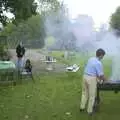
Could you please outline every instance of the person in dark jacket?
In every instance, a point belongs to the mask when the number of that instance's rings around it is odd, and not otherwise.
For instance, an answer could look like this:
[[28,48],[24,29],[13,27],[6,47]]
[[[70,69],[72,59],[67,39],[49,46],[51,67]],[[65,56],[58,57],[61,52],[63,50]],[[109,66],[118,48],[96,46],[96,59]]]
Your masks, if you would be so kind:
[[25,49],[23,45],[22,44],[22,43],[18,45],[16,49],[17,56],[18,58],[22,58],[25,54]]
[[22,46],[22,42],[17,46],[16,50],[18,61],[17,62],[17,66],[18,68],[22,68],[23,67],[23,63],[22,59],[25,54],[25,49],[23,45]]
[[26,72],[32,72],[32,68],[31,61],[28,59],[27,59],[25,64],[25,68]]

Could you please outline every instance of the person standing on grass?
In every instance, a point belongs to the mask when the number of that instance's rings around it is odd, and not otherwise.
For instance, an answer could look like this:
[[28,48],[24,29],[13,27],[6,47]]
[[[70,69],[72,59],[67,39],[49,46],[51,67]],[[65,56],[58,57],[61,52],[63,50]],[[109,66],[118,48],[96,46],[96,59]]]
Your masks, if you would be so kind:
[[81,98],[80,111],[84,111],[86,106],[87,100],[88,102],[88,106],[87,111],[89,115],[92,115],[93,113],[93,108],[95,100],[97,87],[97,80],[101,80],[105,81],[107,79],[104,77],[103,66],[101,62],[101,61],[103,58],[105,54],[105,51],[102,49],[98,49],[96,52],[96,57],[91,57],[88,61],[85,67],[83,78],[82,87],[82,94]]
[[16,51],[18,60],[17,61],[17,68],[20,69],[23,67],[23,60],[22,59],[25,54],[25,49],[22,43],[22,42],[17,46]]

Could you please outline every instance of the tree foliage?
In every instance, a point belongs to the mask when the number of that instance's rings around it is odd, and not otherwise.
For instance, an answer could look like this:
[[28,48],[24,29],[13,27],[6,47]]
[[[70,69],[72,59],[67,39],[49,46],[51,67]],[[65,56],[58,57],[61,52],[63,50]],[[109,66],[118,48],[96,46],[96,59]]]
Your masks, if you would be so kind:
[[120,35],[120,5],[113,14],[112,14],[110,22],[111,27],[114,29],[117,35]]
[[25,20],[32,16],[33,15],[37,14],[36,13],[37,4],[34,3],[34,0],[1,0],[0,5],[0,20],[5,26],[6,24],[7,18],[4,14],[4,11],[8,11],[14,14],[15,18],[14,23],[17,23],[17,21]]
[[[37,16],[33,16],[26,21],[19,23],[17,26],[12,23],[9,23],[4,29],[1,33],[1,35],[6,36],[8,40],[10,48],[11,47],[17,47],[15,46],[19,43],[17,42],[23,41],[23,43],[28,44],[33,44],[30,42],[35,42],[32,46],[36,45],[34,44],[36,43],[38,47],[43,47],[44,45],[44,38],[46,34],[45,35],[44,25],[43,21],[40,15],[35,15]],[[37,40],[37,44],[36,42]]]
[[61,7],[61,2],[57,0],[38,0],[39,4],[38,9],[45,14],[47,14],[48,12],[48,14],[53,11],[57,11],[55,10],[59,9],[60,5]]
[[10,12],[13,13],[14,17],[15,15],[15,19],[13,21],[14,24],[16,24],[22,21],[22,20],[26,20],[33,15],[36,15],[37,14],[37,10],[39,7],[39,11],[44,12],[45,14],[45,12],[50,10],[53,9],[55,10],[59,5],[59,4],[58,0],[38,0],[39,4],[34,2],[34,0],[0,0],[0,22],[4,24],[2,25],[6,25],[7,21],[7,19],[8,19],[4,13],[6,10],[6,12]]

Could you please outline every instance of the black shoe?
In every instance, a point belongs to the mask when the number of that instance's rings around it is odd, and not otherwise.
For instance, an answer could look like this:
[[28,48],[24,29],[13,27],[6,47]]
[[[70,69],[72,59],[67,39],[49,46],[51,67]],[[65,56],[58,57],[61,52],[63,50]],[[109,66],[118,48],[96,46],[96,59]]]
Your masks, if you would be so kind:
[[84,112],[86,110],[84,109],[80,109],[80,112]]

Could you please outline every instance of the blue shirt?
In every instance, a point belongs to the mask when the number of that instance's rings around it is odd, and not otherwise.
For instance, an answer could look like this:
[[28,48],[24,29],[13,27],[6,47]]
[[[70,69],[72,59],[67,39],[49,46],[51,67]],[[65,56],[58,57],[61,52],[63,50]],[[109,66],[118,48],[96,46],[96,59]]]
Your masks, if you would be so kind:
[[86,66],[85,67],[84,74],[92,76],[99,76],[104,75],[103,68],[101,61],[96,57],[93,57],[89,59]]

